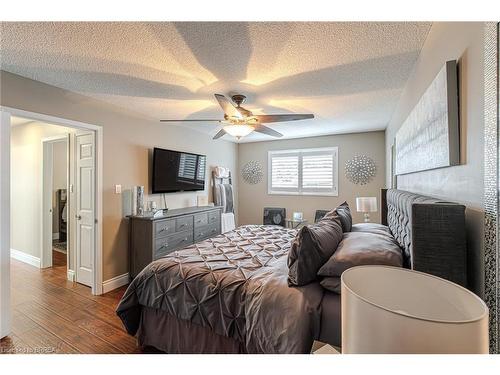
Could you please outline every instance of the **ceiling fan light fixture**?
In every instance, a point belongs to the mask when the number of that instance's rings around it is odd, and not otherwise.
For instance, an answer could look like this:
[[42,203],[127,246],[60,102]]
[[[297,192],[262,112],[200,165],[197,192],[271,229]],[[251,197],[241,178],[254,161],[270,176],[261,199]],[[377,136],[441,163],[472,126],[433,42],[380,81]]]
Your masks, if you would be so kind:
[[239,138],[244,137],[248,135],[254,131],[255,129],[253,126],[245,124],[235,124],[231,125],[227,125],[223,127],[224,131],[232,136],[233,136],[239,139]]

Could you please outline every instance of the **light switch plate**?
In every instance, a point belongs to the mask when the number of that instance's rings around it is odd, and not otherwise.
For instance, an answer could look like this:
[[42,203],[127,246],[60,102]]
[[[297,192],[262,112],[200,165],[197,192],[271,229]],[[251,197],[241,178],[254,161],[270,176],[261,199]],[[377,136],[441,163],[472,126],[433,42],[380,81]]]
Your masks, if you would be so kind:
[[115,185],[115,194],[121,194],[122,192],[122,186],[120,185]]

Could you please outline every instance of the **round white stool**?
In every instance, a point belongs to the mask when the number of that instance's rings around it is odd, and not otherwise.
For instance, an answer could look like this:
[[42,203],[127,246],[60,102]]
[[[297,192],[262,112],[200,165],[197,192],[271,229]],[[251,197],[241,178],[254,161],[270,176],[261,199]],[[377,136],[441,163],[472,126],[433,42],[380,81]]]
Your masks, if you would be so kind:
[[470,291],[452,282],[424,273],[395,267],[379,266],[360,266],[349,269],[342,274],[341,282],[342,330],[342,353],[488,353],[488,308],[482,300]]

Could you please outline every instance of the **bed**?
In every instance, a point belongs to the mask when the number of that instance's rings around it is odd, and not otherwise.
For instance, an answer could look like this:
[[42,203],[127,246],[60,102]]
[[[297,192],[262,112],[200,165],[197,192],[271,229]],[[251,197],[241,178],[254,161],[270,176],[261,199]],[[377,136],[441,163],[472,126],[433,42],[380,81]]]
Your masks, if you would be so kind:
[[[340,347],[340,295],[327,291],[317,281],[301,287],[289,287],[287,281],[288,273],[287,258],[296,230],[274,226],[246,225],[229,232],[190,246],[151,263],[133,280],[116,309],[129,334],[136,336],[141,347],[151,346],[167,353],[309,353],[315,339]],[[465,253],[465,238],[460,234],[464,211],[462,206],[396,190],[382,192],[388,226],[398,242],[405,257],[405,265],[463,283],[465,268],[456,265],[461,264]]]

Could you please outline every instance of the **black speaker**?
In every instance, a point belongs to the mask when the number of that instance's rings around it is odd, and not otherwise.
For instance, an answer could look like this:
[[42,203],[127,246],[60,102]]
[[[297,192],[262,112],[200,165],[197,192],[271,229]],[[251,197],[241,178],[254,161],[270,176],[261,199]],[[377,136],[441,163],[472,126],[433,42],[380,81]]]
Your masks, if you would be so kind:
[[264,209],[263,224],[266,225],[277,225],[281,226],[286,227],[286,209],[284,208],[275,208],[265,207]]

